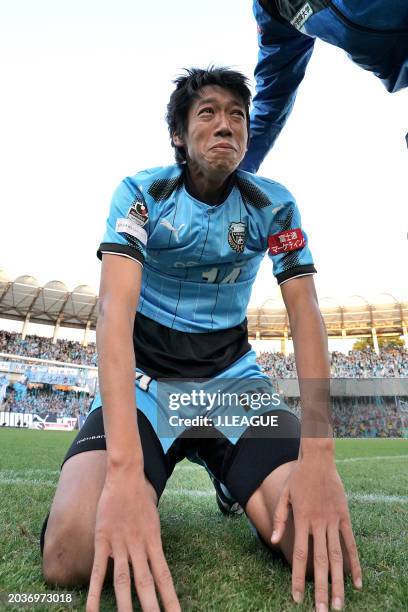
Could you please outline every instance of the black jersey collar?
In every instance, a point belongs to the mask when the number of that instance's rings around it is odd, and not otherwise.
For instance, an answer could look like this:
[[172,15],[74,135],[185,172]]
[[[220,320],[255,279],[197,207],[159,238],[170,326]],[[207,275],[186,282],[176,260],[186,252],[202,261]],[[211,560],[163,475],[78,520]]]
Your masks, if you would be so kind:
[[[230,195],[232,190],[235,185],[236,181],[236,171],[234,171],[228,178],[217,203],[202,202],[210,206],[217,206],[223,204],[227,200]],[[188,194],[197,200],[202,201],[195,192],[187,165],[183,170],[183,180],[185,188]]]

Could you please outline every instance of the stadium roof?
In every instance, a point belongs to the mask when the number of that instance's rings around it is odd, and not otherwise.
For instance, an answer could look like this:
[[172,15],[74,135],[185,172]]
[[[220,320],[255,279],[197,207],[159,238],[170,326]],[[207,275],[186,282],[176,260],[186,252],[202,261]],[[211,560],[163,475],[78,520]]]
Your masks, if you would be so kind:
[[59,324],[64,327],[83,328],[88,324],[93,329],[96,324],[96,313],[97,297],[91,288],[86,285],[81,285],[70,291],[63,282],[56,280],[48,282],[44,286],[40,286],[38,282],[34,277],[26,275],[20,276],[14,280],[10,280],[4,271],[0,271],[0,317],[17,320],[25,320],[29,314],[29,322],[53,325]]
[[[10,279],[5,272],[0,270],[0,318],[5,318],[23,321],[28,317],[30,322],[82,329],[86,327],[94,329],[96,325],[98,297],[89,286],[81,285],[70,291],[63,282],[57,280],[51,281],[41,287],[34,277],[26,275],[20,276],[14,280]],[[406,334],[408,322],[408,301],[401,302],[389,294],[380,294],[374,302],[370,303],[362,296],[352,296],[342,305],[333,298],[320,298],[319,303],[329,336],[333,337],[348,336],[360,336],[370,334],[375,327],[377,334]],[[251,338],[278,339],[290,334],[289,320],[282,299],[273,297],[258,308],[250,308],[247,313],[249,334]]]
[[[376,300],[370,303],[362,296],[356,295],[349,297],[345,303],[341,304],[331,297],[319,298],[319,304],[329,337],[362,336],[371,335],[374,328],[378,335],[407,335],[408,317],[408,301],[400,302],[393,295],[385,293],[378,295]],[[290,335],[290,329],[288,317],[283,301],[280,299],[268,300],[258,308],[248,310],[248,328],[250,336],[265,339],[280,338],[284,335]]]

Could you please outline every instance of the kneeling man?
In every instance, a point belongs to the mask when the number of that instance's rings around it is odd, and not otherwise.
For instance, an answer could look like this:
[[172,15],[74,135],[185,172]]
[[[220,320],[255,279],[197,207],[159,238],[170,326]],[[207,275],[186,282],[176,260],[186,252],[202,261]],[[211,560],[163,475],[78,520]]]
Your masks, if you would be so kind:
[[[66,456],[50,516],[43,529],[43,566],[46,582],[63,585],[89,583],[87,612],[98,611],[101,591],[109,560],[113,558],[113,581],[119,611],[131,610],[130,566],[142,610],[159,610],[156,588],[167,611],[181,609],[161,544],[158,501],[177,462],[187,457],[204,465],[213,479],[221,502],[242,507],[258,535],[271,549],[280,550],[292,566],[292,594],[295,601],[302,601],[308,562],[314,574],[317,609],[329,609],[328,577],[331,573],[331,606],[340,610],[344,604],[343,565],[349,565],[355,587],[361,588],[361,572],[344,490],[336,468],[328,412],[329,361],[326,335],[314,288],[314,265],[294,198],[281,184],[237,169],[248,147],[250,94],[245,76],[225,68],[192,69],[178,79],[168,105],[167,119],[176,165],[149,169],[123,180],[114,194],[104,236],[98,251],[102,264],[97,335],[100,392],[85,423]],[[278,401],[267,377],[263,374],[248,342],[246,311],[256,273],[267,251],[288,311],[301,390],[302,423]],[[235,405],[226,411],[220,393],[235,397]],[[270,398],[254,416],[269,388]],[[246,404],[240,400],[250,386]]]

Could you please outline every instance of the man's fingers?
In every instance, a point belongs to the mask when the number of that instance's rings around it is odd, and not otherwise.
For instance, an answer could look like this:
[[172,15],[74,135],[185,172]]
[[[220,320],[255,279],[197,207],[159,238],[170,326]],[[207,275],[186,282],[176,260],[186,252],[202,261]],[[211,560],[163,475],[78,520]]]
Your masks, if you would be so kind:
[[299,603],[303,600],[305,587],[305,579],[308,555],[309,531],[307,524],[295,521],[295,536],[292,563],[292,596],[295,602]]
[[327,533],[327,538],[328,546],[331,581],[331,605],[333,610],[342,610],[344,603],[344,582],[343,559],[342,551],[340,541],[338,526],[329,526]]
[[150,552],[150,564],[156,585],[158,589],[166,612],[179,612],[181,609],[177,595],[174,586],[173,580],[166,560],[163,551],[160,541],[157,546],[151,548]]
[[116,548],[113,553],[114,559],[114,575],[113,580],[118,612],[132,612],[131,585],[128,555],[125,547],[121,548]]
[[362,587],[362,573],[357,548],[349,517],[345,520],[343,520],[340,526],[341,533],[343,537],[350,564],[351,573],[354,586],[360,590]]
[[271,538],[271,542],[274,544],[278,543],[282,537],[285,530],[286,524],[288,518],[289,510],[289,489],[286,485],[282,491],[278,502],[275,511],[273,521],[273,530]]
[[139,548],[132,553],[132,562],[134,577],[134,581],[137,593],[142,610],[147,610],[150,612],[160,612],[153,577],[148,564],[146,554],[143,548]]
[[109,554],[108,548],[102,544],[95,542],[95,552],[94,559],[90,581],[86,606],[86,612],[99,612],[100,597],[106,573]]
[[313,529],[314,565],[315,600],[317,612],[327,612],[328,608],[328,555],[326,534],[326,530],[324,526],[320,526]]

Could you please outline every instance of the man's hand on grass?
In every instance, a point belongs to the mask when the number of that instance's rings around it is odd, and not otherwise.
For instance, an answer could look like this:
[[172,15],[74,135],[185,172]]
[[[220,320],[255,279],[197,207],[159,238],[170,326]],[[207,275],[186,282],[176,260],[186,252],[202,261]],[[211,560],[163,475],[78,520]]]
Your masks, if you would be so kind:
[[142,610],[151,612],[160,610],[156,590],[159,592],[164,609],[169,612],[177,612],[181,610],[167,563],[163,552],[160,531],[159,514],[144,476],[120,472],[112,477],[108,475],[98,504],[95,532],[95,554],[86,607],[87,612],[99,612],[100,599],[109,558],[113,558],[114,566],[114,575],[113,579],[118,612],[132,612],[130,564],[133,570],[134,582]]
[[[292,569],[292,596],[297,603],[301,602],[304,595],[309,542],[309,534],[313,539],[313,558],[316,611],[325,612],[329,609],[328,575],[330,571],[331,579],[331,607],[340,611],[344,605],[344,585],[343,560],[350,569],[354,585],[359,590],[362,586],[362,576],[358,553],[352,529],[346,496],[332,456],[316,451],[300,458],[285,484],[275,511],[273,532],[271,540],[274,545],[278,544],[283,535],[291,506],[293,511],[295,534]],[[341,537],[344,542],[344,560],[342,550]]]

